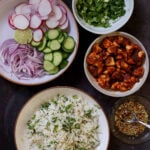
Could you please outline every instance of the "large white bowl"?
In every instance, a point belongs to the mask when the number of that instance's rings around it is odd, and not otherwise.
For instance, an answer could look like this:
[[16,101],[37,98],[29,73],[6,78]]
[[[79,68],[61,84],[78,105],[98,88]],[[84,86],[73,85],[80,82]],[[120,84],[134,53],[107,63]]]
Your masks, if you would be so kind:
[[73,13],[78,23],[86,30],[95,34],[105,34],[116,31],[119,29],[124,25],[125,25],[130,18],[133,12],[134,6],[134,0],[125,0],[125,6],[126,4],[125,8],[126,12],[124,16],[121,17],[115,21],[112,22],[110,27],[106,28],[102,27],[95,27],[91,25],[90,25],[83,20],[78,14],[76,7],[77,1],[79,0],[72,0],[72,7]]
[[[123,32],[112,32],[114,33],[107,34],[100,36],[97,38],[92,42],[87,50],[86,55],[85,53],[84,64],[84,69],[86,76],[88,80],[94,88],[98,90],[100,92],[106,95],[114,97],[122,97],[130,95],[134,93],[140,89],[142,87],[146,80],[148,76],[149,70],[149,58],[146,50],[142,43],[135,37],[130,34]],[[140,46],[145,53],[145,60],[143,64],[144,70],[144,75],[140,78],[139,82],[136,82],[134,86],[130,90],[126,91],[123,92],[119,91],[108,90],[101,87],[96,80],[89,71],[88,72],[86,60],[87,56],[91,50],[92,47],[94,43],[100,43],[104,38],[112,36],[116,36],[114,35],[120,35],[129,39],[134,43]]]
[[[59,87],[53,87],[40,92],[31,98],[24,106],[21,110],[16,121],[15,132],[15,138],[16,146],[18,150],[27,150],[25,149],[27,142],[26,144],[27,139],[25,138],[26,126],[27,121],[30,120],[36,110],[38,110],[42,103],[47,102],[51,99],[55,97],[59,94],[62,94],[66,96],[78,95],[80,96],[86,101],[90,104],[92,105],[99,104],[94,99],[82,91],[78,89],[71,87],[61,86],[57,86]],[[99,134],[100,141],[100,145],[94,150],[107,150],[109,142],[109,127],[107,119],[105,114],[102,108],[100,106],[99,120],[100,130],[101,130]]]
[[[72,63],[76,55],[78,49],[79,39],[79,34],[77,24],[75,19],[72,13],[67,5],[62,1],[60,1],[62,5],[66,8],[69,20],[70,27],[69,30],[69,35],[71,35],[75,40],[76,44],[75,48],[73,52],[70,56],[68,61],[69,61],[68,65],[63,69],[56,74],[54,75],[47,75],[40,78],[32,78],[27,80],[23,80],[19,79],[11,72],[10,67],[8,67],[1,62],[0,63],[0,76],[1,76],[10,81],[17,84],[27,85],[30,86],[35,85],[39,85],[44,83],[49,82],[55,79],[64,73],[69,67]],[[0,3],[0,45],[6,40],[14,37],[14,30],[9,27],[8,21],[8,17],[10,14],[14,9],[16,5],[22,3],[20,2],[25,2],[28,0],[19,0],[21,1],[15,0],[1,0]]]

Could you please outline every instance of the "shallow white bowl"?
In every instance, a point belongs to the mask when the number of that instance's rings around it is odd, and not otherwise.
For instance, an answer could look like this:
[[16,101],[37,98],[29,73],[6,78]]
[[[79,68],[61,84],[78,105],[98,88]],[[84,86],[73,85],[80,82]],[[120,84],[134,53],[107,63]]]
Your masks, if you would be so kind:
[[[38,110],[42,103],[47,102],[51,99],[55,97],[59,94],[62,94],[67,96],[78,95],[80,96],[90,104],[93,105],[98,104],[95,100],[84,92],[78,89],[72,87],[64,86],[59,86],[57,87],[53,87],[40,92],[31,98],[24,106],[21,110],[16,121],[15,132],[15,138],[16,146],[18,150],[26,150],[26,144],[27,140],[25,136],[26,126],[27,121],[30,120],[35,111]],[[94,150],[107,150],[109,142],[109,127],[107,119],[105,114],[102,108],[100,107],[99,119],[99,123],[101,132],[99,133],[100,141],[100,145]]]
[[[86,55],[85,53],[84,64],[84,69],[86,76],[88,80],[94,88],[98,90],[100,92],[106,95],[114,97],[122,97],[130,95],[134,93],[140,89],[142,87],[148,76],[149,70],[149,58],[146,50],[142,43],[135,37],[127,33],[123,32],[112,32],[114,33],[107,34],[100,36],[93,41],[87,50]],[[139,82],[136,82],[134,86],[130,90],[126,91],[123,92],[119,91],[108,90],[101,87],[96,80],[89,71],[88,72],[86,60],[87,56],[91,50],[92,47],[94,43],[100,43],[104,38],[112,36],[116,36],[114,35],[120,35],[129,39],[134,43],[140,46],[145,53],[145,60],[143,64],[144,70],[144,75],[140,78]]]
[[[75,48],[73,52],[70,56],[68,61],[69,61],[68,65],[63,69],[56,74],[54,75],[47,75],[40,78],[31,78],[27,80],[22,80],[17,78],[11,71],[10,67],[8,67],[5,65],[0,61],[0,76],[1,76],[10,81],[17,84],[32,86],[33,85],[39,85],[44,83],[49,82],[55,79],[64,73],[69,67],[72,63],[76,55],[78,49],[79,39],[79,34],[77,24],[75,19],[72,13],[67,5],[62,1],[61,0],[61,4],[66,8],[68,15],[70,27],[69,30],[69,35],[71,35],[75,40],[76,44]],[[14,9],[16,5],[21,3],[22,2],[27,2],[27,0],[19,0],[21,1],[15,0],[1,0],[0,3],[0,45],[6,40],[14,37],[14,30],[10,28],[9,24],[8,23],[8,17],[10,14]]]
[[125,0],[125,6],[126,4],[125,8],[126,12],[124,16],[123,16],[111,23],[111,26],[107,28],[101,27],[95,27],[91,25],[90,25],[83,20],[78,14],[76,7],[76,4],[78,0],[72,0],[72,7],[73,13],[77,21],[80,25],[81,26],[86,30],[95,34],[105,34],[110,33],[116,31],[122,27],[124,25],[125,25],[130,18],[133,12],[134,6],[134,0]]

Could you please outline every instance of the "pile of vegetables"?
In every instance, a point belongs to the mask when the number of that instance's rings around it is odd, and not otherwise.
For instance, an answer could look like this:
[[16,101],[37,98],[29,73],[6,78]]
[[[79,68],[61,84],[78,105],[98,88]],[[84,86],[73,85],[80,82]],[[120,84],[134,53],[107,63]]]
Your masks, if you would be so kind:
[[106,28],[110,26],[110,21],[115,20],[124,15],[125,15],[125,0],[86,0],[88,1],[82,0],[78,0],[76,5],[77,11],[80,17],[84,20],[89,24],[95,26],[105,27]]
[[61,70],[62,69],[66,67],[68,63],[68,59],[74,49],[75,45],[75,42],[72,36],[69,36],[68,33],[58,28],[54,28],[56,29],[50,29],[45,32],[44,36],[41,42],[35,42],[34,39],[31,43],[31,45],[37,49],[38,51],[43,52],[44,56],[43,66],[46,71],[50,74],[55,74]]
[[67,28],[69,24],[67,14],[65,7],[55,0],[28,0],[28,2],[24,2],[19,4],[15,7],[14,11],[9,17],[9,22],[10,26],[14,29],[19,29],[23,30],[29,28],[34,29],[33,32],[37,30],[35,29],[41,29],[41,26],[45,25],[49,28],[54,28],[58,27],[62,29],[66,29]]
[[10,14],[8,18],[8,22],[11,28],[15,31],[14,35],[14,39],[9,39],[3,42],[2,46],[0,48],[0,58],[4,64],[11,67],[12,72],[17,78],[22,79],[26,79],[40,77],[44,76],[46,74],[55,74],[65,67],[66,67],[68,63],[68,59],[70,55],[74,49],[75,45],[75,41],[71,35],[70,37],[68,30],[67,30],[69,26],[69,22],[66,9],[59,1],[55,0],[28,0],[27,2],[23,2],[17,5],[14,9],[13,13]]

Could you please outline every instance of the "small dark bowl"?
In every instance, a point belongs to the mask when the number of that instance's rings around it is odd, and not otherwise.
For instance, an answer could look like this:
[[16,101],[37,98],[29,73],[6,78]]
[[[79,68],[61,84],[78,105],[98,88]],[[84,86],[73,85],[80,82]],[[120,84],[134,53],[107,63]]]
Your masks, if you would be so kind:
[[137,102],[144,106],[145,109],[148,115],[148,122],[146,123],[150,124],[150,100],[146,99],[145,97],[134,95],[130,96],[122,98],[121,98],[117,101],[112,109],[112,111],[110,115],[110,128],[113,135],[115,137],[121,141],[122,142],[127,144],[131,144],[135,145],[136,144],[140,144],[148,141],[149,139],[150,141],[150,129],[149,129],[145,127],[144,131],[140,134],[136,135],[138,136],[134,136],[123,134],[123,133],[119,131],[115,125],[115,113],[119,106],[125,102],[132,101]]

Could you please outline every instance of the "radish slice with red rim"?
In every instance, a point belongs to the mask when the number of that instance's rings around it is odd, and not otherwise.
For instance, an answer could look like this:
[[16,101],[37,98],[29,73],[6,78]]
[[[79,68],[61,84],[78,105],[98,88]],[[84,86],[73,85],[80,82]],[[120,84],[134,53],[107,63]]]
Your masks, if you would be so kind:
[[22,14],[22,8],[28,4],[26,3],[22,3],[18,4],[15,8],[15,13],[18,14]]
[[66,22],[58,27],[60,27],[60,29],[64,30],[68,29],[69,25],[69,22],[67,18],[66,21]]
[[61,8],[60,10],[59,6],[53,6],[53,9],[54,15],[58,21],[59,20],[60,20],[63,14],[62,13]]
[[61,25],[65,23],[68,18],[67,18],[66,14],[63,13],[63,14],[60,20],[59,21],[59,25]]
[[21,11],[22,14],[26,15],[27,14],[31,14],[32,10],[32,6],[31,8],[32,5],[24,5],[26,6],[22,6]]
[[8,22],[10,27],[15,30],[17,28],[14,27],[13,20],[14,15],[10,15],[8,18]]
[[52,7],[50,2],[48,1],[50,0],[41,0],[40,5],[39,3],[38,11],[40,15],[40,16],[44,16],[49,15],[52,10]]
[[46,20],[50,17],[47,15],[45,16],[40,16],[41,20]]
[[36,42],[38,42],[42,40],[43,36],[43,31],[40,29],[36,29],[38,30],[34,30],[33,33],[33,40]]
[[39,26],[43,23],[42,22],[41,18],[37,15],[36,14],[32,16],[31,17],[30,22],[30,26],[32,29],[36,29],[40,27]]
[[67,14],[67,10],[66,9],[63,5],[60,4],[58,5],[60,9],[61,9],[64,14]]
[[57,20],[55,16],[51,16],[47,19],[49,20],[46,20],[46,24],[48,28],[52,29],[57,27],[59,25],[59,21]]
[[16,26],[16,28],[24,30],[24,29],[28,28],[29,24],[29,21],[26,17],[26,16],[19,14],[21,15],[16,15],[13,19],[13,24],[15,28]]

